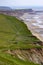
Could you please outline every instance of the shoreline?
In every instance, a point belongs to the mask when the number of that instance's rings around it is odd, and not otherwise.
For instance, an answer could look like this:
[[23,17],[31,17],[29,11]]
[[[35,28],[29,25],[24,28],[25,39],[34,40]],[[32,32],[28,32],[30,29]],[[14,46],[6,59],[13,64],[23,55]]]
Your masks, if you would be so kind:
[[43,42],[43,38],[39,35],[41,34],[39,34],[35,32],[33,32],[35,31],[30,28],[31,27],[31,23],[29,22],[25,22],[24,20],[24,22],[26,25],[29,31],[30,30],[32,34],[32,35],[37,37],[39,40]]

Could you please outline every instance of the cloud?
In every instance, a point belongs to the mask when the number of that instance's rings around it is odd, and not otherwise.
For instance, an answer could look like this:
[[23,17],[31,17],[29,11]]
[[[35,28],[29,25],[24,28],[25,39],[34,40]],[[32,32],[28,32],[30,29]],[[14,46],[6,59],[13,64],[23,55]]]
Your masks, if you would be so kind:
[[0,6],[43,6],[43,0],[0,0]]

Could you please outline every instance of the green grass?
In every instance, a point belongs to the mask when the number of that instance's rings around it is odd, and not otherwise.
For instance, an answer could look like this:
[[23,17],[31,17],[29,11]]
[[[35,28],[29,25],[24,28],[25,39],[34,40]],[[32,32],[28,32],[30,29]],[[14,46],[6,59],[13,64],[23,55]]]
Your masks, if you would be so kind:
[[0,53],[0,64],[5,65],[37,65],[39,64],[35,64],[32,62],[20,60],[17,56],[13,56],[9,54],[4,53]]
[[26,25],[21,21],[20,21],[14,17],[10,16],[8,16],[0,14],[0,65],[39,65],[37,64],[32,63],[34,62],[20,60],[19,58],[15,56],[15,57],[9,54],[7,54],[1,51],[6,50],[10,50],[8,49],[12,50],[19,49],[23,49],[36,48],[41,48],[42,46],[31,45],[34,44],[32,43],[39,41],[39,39],[37,39],[37,38],[32,36],[32,33],[28,30]]
[[[25,47],[23,48],[26,48],[30,46],[31,46],[31,44],[37,41],[40,41],[35,37],[31,37],[32,35],[30,31],[28,30],[26,25],[25,24],[14,17],[4,15],[0,15],[0,47],[6,47],[7,48],[12,46],[16,48],[20,47],[21,49],[24,45]],[[14,46],[18,45],[17,46],[17,47]]]

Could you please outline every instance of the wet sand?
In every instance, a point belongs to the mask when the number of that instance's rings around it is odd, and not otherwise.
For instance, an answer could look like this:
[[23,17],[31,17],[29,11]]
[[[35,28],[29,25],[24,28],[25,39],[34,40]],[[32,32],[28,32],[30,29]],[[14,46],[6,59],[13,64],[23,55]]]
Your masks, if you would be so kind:
[[43,22],[39,17],[35,16],[36,17],[32,17],[34,18],[29,21],[24,21],[24,22],[27,26],[30,31],[31,31],[34,36],[35,36],[43,42]]

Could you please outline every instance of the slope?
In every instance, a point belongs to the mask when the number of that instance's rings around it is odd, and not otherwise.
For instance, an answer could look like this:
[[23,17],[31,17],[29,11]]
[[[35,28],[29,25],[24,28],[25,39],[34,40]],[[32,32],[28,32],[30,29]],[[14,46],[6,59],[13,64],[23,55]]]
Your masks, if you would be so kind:
[[39,40],[40,39],[38,39],[32,35],[30,31],[28,30],[26,25],[21,21],[20,21],[14,17],[1,14],[0,15],[0,65],[37,65],[39,64],[34,64],[34,63],[26,60],[26,61],[19,59],[16,55],[8,54],[10,53],[5,53],[6,50],[9,50],[22,49],[20,50],[25,49],[23,50],[27,49],[36,48],[40,48],[43,47],[39,45],[38,47],[37,43],[36,45],[34,44],[36,41],[36,44]]

